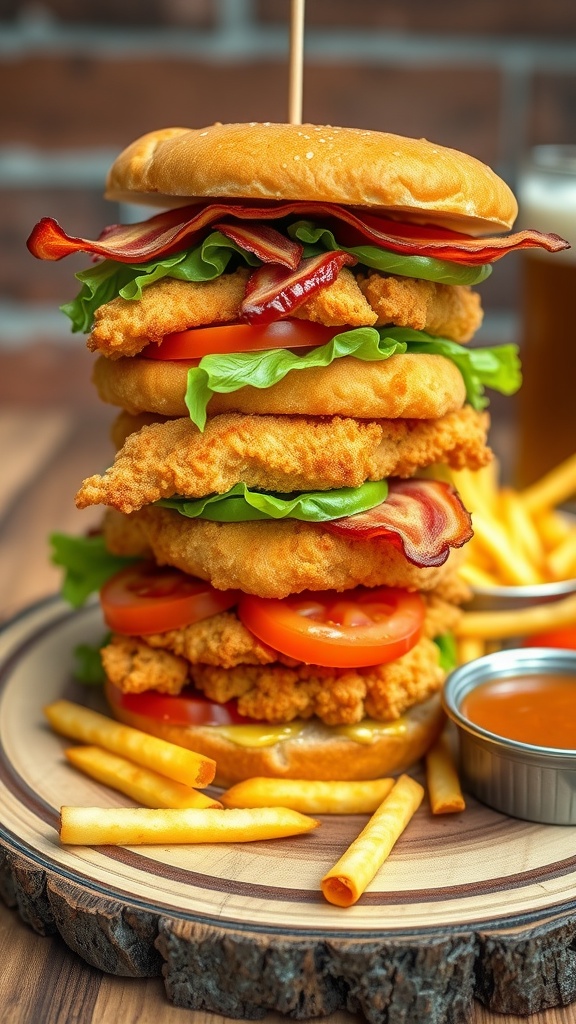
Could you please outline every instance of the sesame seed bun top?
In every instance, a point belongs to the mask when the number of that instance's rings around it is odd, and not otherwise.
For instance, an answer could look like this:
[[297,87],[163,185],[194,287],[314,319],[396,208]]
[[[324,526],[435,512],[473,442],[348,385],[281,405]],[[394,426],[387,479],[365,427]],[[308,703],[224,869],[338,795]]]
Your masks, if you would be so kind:
[[160,207],[183,205],[198,198],[245,198],[257,202],[275,200],[297,200],[327,202],[376,209],[398,219],[443,226],[472,235],[510,229],[517,214],[517,202],[505,182],[487,166],[471,156],[427,141],[356,128],[266,123],[218,124],[199,129],[169,128],[148,133],[130,144],[116,159],[107,178],[106,197],[112,200],[149,203]]

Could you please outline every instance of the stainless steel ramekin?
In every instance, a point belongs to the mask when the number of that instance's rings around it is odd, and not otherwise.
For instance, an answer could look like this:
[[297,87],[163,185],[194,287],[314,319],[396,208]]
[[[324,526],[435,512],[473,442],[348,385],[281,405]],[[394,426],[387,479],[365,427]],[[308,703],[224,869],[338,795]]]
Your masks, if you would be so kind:
[[486,611],[518,609],[559,600],[576,592],[576,579],[538,584],[530,586],[507,586],[473,587],[473,597],[468,607],[475,611]]
[[576,708],[576,652],[549,648],[505,649],[480,658],[458,668],[448,676],[443,693],[443,704],[448,717],[455,723],[459,735],[460,765],[463,787],[485,804],[508,815],[536,822],[560,825],[576,825],[576,749],[567,750],[533,745],[501,737],[474,724],[465,717],[460,709],[464,697],[473,689],[485,681],[523,675],[562,674],[571,677],[574,683]]

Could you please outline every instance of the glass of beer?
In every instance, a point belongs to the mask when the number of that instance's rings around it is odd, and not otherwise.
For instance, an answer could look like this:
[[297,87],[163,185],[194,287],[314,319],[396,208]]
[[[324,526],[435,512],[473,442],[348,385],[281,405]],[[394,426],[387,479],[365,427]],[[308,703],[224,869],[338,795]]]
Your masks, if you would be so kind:
[[520,174],[517,189],[519,205],[519,228],[533,228],[558,234],[570,242],[573,248],[553,255],[536,250],[526,250],[522,255],[520,329],[520,350],[523,368],[523,382],[518,401],[518,423],[516,484],[520,487],[526,486],[576,451],[576,145],[544,145],[535,147]]

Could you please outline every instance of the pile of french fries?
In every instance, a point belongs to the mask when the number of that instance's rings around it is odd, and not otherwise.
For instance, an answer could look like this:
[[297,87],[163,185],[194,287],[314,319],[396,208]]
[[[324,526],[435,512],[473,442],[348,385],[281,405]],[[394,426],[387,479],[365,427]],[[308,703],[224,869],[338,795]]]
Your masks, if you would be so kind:
[[[494,461],[480,471],[460,470],[452,473],[453,481],[472,517],[474,536],[466,547],[466,559],[460,570],[461,575],[473,588],[518,587],[576,579],[576,520],[562,513],[558,508],[576,496],[576,453],[525,490],[518,491],[500,484],[498,461]],[[517,609],[465,612],[457,629],[460,663],[465,663],[499,646],[501,641],[525,637],[576,625],[576,594],[558,600]]]
[[[215,779],[216,763],[211,759],[128,726],[63,698],[43,709],[51,727],[58,734],[83,744],[64,750],[69,763],[84,774],[133,799],[137,807],[61,806],[59,835],[62,844],[93,845],[186,844],[266,840],[311,832],[321,823],[311,815],[366,814],[371,816],[362,832],[318,884],[327,901],[343,908],[355,904],[380,868],[423,800],[426,788],[408,775],[360,782],[295,780],[263,778],[248,779],[227,789],[218,800],[202,792]],[[447,736],[443,733],[426,757],[426,781],[432,814],[454,813],[464,809],[464,801]]]

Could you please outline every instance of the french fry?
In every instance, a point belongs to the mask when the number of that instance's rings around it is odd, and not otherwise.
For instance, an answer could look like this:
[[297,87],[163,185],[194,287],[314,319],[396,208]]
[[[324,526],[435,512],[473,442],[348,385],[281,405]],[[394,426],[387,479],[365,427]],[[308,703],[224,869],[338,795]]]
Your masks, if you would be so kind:
[[483,656],[486,652],[486,646],[483,638],[475,637],[463,636],[458,638],[456,642],[457,654],[457,660],[459,665],[464,665]]
[[444,731],[428,752],[425,759],[426,767],[426,780],[432,813],[436,815],[441,814],[462,812],[465,808],[465,802],[462,792],[459,778],[450,747],[447,735]]
[[548,564],[552,578],[557,581],[568,579],[576,576],[576,530],[574,530],[548,554]]
[[470,586],[478,588],[491,588],[500,584],[500,582],[495,574],[489,572],[484,568],[477,564],[471,551],[466,561],[459,568],[459,574]]
[[521,497],[526,509],[533,515],[563,504],[576,494],[576,454],[574,454],[553,469],[533,484],[522,491]]
[[298,812],[285,808],[232,809],[228,810],[211,808],[193,809],[110,808],[62,806],[59,832],[61,842],[66,845],[120,845],[124,846],[217,843],[233,843],[272,839],[306,833],[317,827],[319,822]]
[[550,509],[534,515],[534,522],[546,550],[550,551],[562,543],[574,532],[574,528],[567,518],[554,509]]
[[533,634],[576,625],[576,593],[559,600],[522,608],[502,611],[464,612],[453,630],[457,636],[482,638],[490,640],[501,640],[521,636],[528,636]]
[[531,585],[540,582],[538,574],[534,568],[526,558],[521,550],[517,549],[504,528],[497,520],[479,513],[475,513],[472,518],[474,534],[480,544],[484,547],[500,570],[503,583],[507,585]]
[[123,725],[104,715],[67,700],[57,700],[43,709],[50,724],[55,731],[69,738],[82,742],[99,746],[186,785],[201,788],[210,784],[215,777],[216,763],[211,759],[128,726]]
[[546,561],[544,546],[535,524],[519,494],[510,488],[502,488],[500,495],[500,508],[503,522],[508,533],[518,547],[526,561],[534,567],[536,582],[545,582],[544,566]]
[[409,776],[401,774],[390,793],[369,820],[364,829],[334,866],[321,880],[321,890],[327,901],[340,907],[348,907],[356,903],[388,856],[396,842],[419,807],[424,795],[424,788]]
[[222,808],[222,803],[197,790],[174,781],[150,769],[141,766],[99,747],[91,746],[68,748],[64,753],[69,762],[80,771],[115,790],[123,793],[145,807],[156,808],[204,808],[208,807]]
[[488,487],[480,485],[478,473],[465,468],[452,472],[453,482],[466,508],[472,512],[481,512],[489,517],[493,511],[493,497]]
[[224,807],[250,807],[283,806],[309,814],[361,814],[374,812],[391,790],[395,780],[388,778],[366,781],[328,781],[294,780],[255,777],[234,785],[221,796]]

